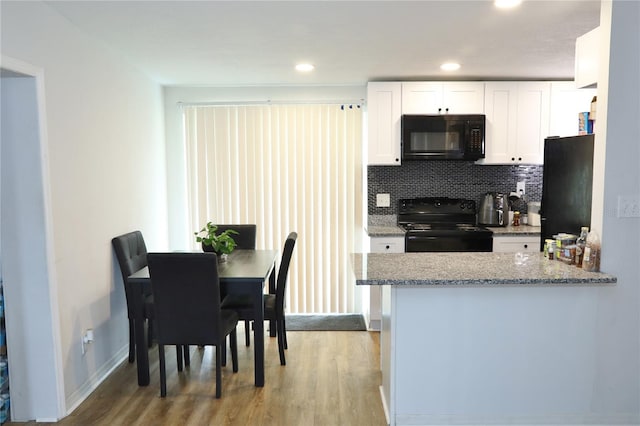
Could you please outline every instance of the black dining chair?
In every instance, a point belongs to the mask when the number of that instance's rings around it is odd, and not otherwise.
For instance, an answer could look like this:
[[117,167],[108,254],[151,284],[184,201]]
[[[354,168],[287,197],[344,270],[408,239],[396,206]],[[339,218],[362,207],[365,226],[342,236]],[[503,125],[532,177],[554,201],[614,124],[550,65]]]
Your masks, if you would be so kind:
[[[266,294],[263,296],[264,308],[264,320],[275,321],[280,360],[281,365],[286,365],[284,350],[288,348],[286,333],[286,329],[284,309],[284,300],[287,278],[291,259],[297,238],[297,232],[291,232],[286,239],[276,281],[276,294]],[[222,302],[222,308],[232,310],[237,312],[240,319],[246,321],[254,319],[253,308],[247,298],[240,295],[227,295]]]
[[216,380],[216,399],[221,397],[221,351],[224,346],[226,335],[230,336],[230,343],[233,369],[234,373],[238,371],[238,361],[236,328],[238,321],[238,313],[220,309],[220,288],[217,264],[217,256],[213,253],[148,253],[149,272],[154,299],[156,328],[159,354],[161,397],[166,397],[166,367],[164,345],[186,346],[191,345],[211,345],[215,346]]
[[250,249],[252,250],[256,248],[256,243],[257,225],[253,224],[215,224],[218,228],[217,232],[220,233],[230,229],[235,230],[239,234],[231,234],[232,237],[236,243],[236,249]]
[[[132,274],[147,266],[147,249],[141,231],[133,231],[113,238],[112,243],[121,272],[122,277],[125,290],[125,294],[129,323],[129,363],[135,362],[135,338],[133,297],[130,288],[127,284],[127,278]],[[147,324],[147,346],[152,347],[154,331],[154,308],[152,290],[148,289],[143,296],[143,316],[146,320]],[[178,367],[182,371],[183,354],[185,364],[189,366],[190,362],[188,346],[181,349],[177,347]]]
[[[133,231],[113,238],[112,243],[120,269],[124,285],[129,323],[129,362],[133,363],[135,359],[135,339],[134,322],[133,299],[130,288],[127,284],[127,279],[130,275],[147,266],[147,250],[141,231]],[[144,307],[143,317],[147,320],[148,334],[148,346],[152,346],[153,322],[153,300],[150,288],[144,295]]]
[[[257,225],[253,224],[217,224],[218,230],[217,232],[220,233],[230,229],[237,231],[239,234],[232,234],[232,237],[236,243],[236,249],[244,249],[255,250],[256,244]],[[246,346],[250,346],[250,321],[246,320],[245,323],[245,342]]]

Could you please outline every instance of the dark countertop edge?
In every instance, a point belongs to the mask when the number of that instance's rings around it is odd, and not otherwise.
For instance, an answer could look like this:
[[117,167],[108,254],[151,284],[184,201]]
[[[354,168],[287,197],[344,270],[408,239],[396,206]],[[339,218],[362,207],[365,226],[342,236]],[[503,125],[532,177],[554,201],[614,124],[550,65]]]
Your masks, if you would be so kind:
[[579,286],[592,285],[596,286],[609,285],[613,285],[617,283],[617,278],[611,276],[606,275],[596,278],[585,278],[579,279],[575,278],[541,279],[473,279],[451,280],[439,280],[435,279],[427,280],[378,280],[374,279],[368,280],[356,279],[356,285],[363,285],[378,286],[382,285],[428,287],[457,286],[463,287],[492,286],[498,287],[507,285],[516,286],[527,285],[552,287],[557,286]]

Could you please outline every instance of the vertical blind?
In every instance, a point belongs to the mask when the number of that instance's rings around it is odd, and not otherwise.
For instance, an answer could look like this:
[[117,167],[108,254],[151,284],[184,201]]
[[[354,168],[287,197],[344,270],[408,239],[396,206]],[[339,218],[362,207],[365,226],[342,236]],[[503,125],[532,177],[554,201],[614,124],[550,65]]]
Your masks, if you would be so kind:
[[288,311],[294,313],[343,313],[356,311],[355,285],[348,258],[360,244],[357,229],[362,227],[362,112],[360,107],[329,104],[300,105],[184,106],[184,120],[191,229],[198,230],[207,222],[236,224],[254,223],[258,226],[257,247],[281,250],[288,232],[297,231],[298,239],[290,267],[286,303]]

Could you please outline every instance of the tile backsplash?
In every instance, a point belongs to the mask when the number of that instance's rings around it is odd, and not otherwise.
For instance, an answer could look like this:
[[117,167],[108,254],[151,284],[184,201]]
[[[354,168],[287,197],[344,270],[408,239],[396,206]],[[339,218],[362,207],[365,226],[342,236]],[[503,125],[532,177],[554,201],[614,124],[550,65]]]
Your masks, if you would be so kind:
[[[515,192],[517,181],[524,181],[526,185],[526,201],[541,201],[542,191],[542,165],[477,165],[473,162],[459,161],[435,160],[431,161],[408,161],[399,166],[368,166],[367,172],[368,180],[368,215],[397,215],[397,199],[436,196],[472,199],[479,203],[484,194],[489,191],[506,193]],[[376,207],[376,197],[377,193],[389,193],[391,200],[391,207]]]

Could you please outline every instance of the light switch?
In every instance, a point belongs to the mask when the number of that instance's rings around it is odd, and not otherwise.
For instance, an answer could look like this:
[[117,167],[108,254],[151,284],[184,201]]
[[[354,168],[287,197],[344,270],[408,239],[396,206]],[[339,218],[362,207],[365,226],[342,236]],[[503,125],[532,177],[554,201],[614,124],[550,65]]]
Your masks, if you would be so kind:
[[640,217],[640,197],[636,196],[618,196],[618,205],[617,218],[625,218]]
[[382,193],[384,194],[376,194],[376,206],[379,207],[390,207],[390,194],[386,194]]

